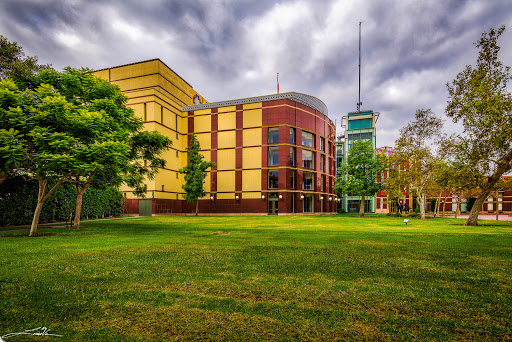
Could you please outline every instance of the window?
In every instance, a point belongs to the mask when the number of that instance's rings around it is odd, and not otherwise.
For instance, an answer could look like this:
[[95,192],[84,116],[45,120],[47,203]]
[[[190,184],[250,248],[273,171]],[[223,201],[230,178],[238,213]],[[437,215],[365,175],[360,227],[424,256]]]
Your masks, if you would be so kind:
[[161,114],[160,112],[161,116],[161,124],[163,124],[163,106],[161,106]]
[[166,188],[164,187],[166,186],[162,185],[162,191],[166,191],[164,189]]
[[324,191],[324,177],[322,174],[320,177],[321,182],[320,187],[320,191]]
[[311,172],[303,172],[303,189],[306,190],[313,190],[313,173]]
[[321,137],[320,138],[320,151],[324,152],[325,142],[325,138]]
[[144,122],[148,121],[147,120],[147,105],[148,104],[144,103]]
[[305,213],[309,213],[313,212],[313,195],[311,194],[306,194],[304,195],[303,206],[303,212]]
[[279,127],[269,127],[268,130],[268,143],[270,144],[279,142]]
[[295,137],[296,133],[294,132],[296,132],[295,128],[291,127],[290,128],[290,142],[291,144],[295,144]]
[[348,129],[357,129],[372,128],[373,120],[370,118],[366,118],[368,119],[349,120],[348,125]]
[[302,131],[302,145],[305,146],[314,148],[314,136],[312,133],[304,131]]
[[179,156],[179,154],[177,153],[179,153],[177,149],[176,151],[176,158],[180,157]]
[[295,189],[295,175],[296,171],[295,170],[291,170],[290,173],[290,187],[291,189]]
[[320,171],[323,172],[324,172],[324,155],[320,154]]
[[313,151],[312,151],[304,149],[302,151],[302,163],[303,168],[307,168],[312,169],[314,168],[314,164]]
[[290,147],[290,166],[295,166],[295,147]]
[[295,213],[295,208],[294,201],[295,203],[294,197],[295,199],[294,193],[291,193],[290,201],[291,203],[291,211],[289,212],[294,213]]
[[271,146],[273,147],[268,147],[268,166],[278,166],[279,162],[279,147],[277,146]]
[[268,189],[277,189],[279,188],[278,183],[278,170],[269,170],[268,173]]

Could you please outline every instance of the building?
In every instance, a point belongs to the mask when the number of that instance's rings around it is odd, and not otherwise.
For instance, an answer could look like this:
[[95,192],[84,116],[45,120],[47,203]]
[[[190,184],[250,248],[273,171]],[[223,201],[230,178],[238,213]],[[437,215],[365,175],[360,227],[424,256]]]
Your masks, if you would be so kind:
[[[344,134],[336,143],[337,148],[336,149],[337,167],[347,160],[346,156],[347,156],[355,140],[371,140],[374,148],[376,147],[376,132],[375,125],[378,119],[380,113],[369,110],[361,111],[351,112],[343,118],[342,125],[344,129]],[[340,206],[340,208],[347,212],[358,212],[361,198],[360,196],[353,196],[349,194],[344,194],[341,196],[342,200]],[[365,197],[365,212],[376,212],[376,197]]]
[[209,170],[205,185],[207,196],[199,201],[199,212],[211,214],[279,214],[336,213],[336,196],[334,190],[335,167],[334,147],[335,127],[327,115],[327,108],[322,101],[312,96],[294,92],[209,103],[178,75],[159,60],[147,61],[100,70],[95,74],[120,86],[123,93],[129,97],[128,105],[144,120],[146,129],[158,131],[172,138],[174,147],[164,155],[168,165],[152,180],[147,182],[148,192],[146,199],[136,198],[129,188],[121,188],[125,195],[125,213],[138,213],[142,215],[161,214],[182,214],[194,212],[195,207],[183,199],[183,176],[177,171],[187,164],[186,148],[193,133],[197,136],[205,159],[216,162],[216,167]]

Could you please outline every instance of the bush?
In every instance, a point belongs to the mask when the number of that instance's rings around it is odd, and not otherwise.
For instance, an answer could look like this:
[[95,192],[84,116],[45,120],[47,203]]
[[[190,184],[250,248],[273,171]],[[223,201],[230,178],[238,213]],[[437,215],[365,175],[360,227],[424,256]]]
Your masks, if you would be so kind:
[[415,212],[408,215],[408,217],[413,218],[420,218],[421,216],[421,214],[415,211]]
[[420,208],[415,208],[414,211],[414,213],[420,213]]
[[395,217],[402,217],[402,214],[398,212],[397,212],[392,215]]
[[[20,176],[16,176],[6,179],[0,188],[0,226],[28,224],[32,222],[33,214],[37,203],[38,185],[38,181],[28,180]],[[122,193],[116,188],[111,187],[99,188],[92,187],[88,189],[83,198],[81,218],[90,217],[121,216],[122,212],[122,204],[123,202]],[[72,184],[63,184],[57,188],[53,194],[45,201],[40,217],[40,222],[69,221],[71,216],[74,211],[76,202],[76,187]],[[56,181],[50,181],[48,187],[52,187]]]
[[345,209],[340,207],[340,208],[337,209],[337,213],[339,214],[343,214],[346,213]]

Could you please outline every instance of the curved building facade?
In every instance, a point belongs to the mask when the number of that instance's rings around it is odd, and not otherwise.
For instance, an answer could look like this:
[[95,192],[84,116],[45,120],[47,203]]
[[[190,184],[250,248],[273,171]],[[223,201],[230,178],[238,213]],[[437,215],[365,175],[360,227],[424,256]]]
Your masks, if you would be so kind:
[[[336,199],[334,184],[336,168],[334,147],[335,129],[333,122],[328,118],[325,103],[312,96],[293,92],[210,103],[206,101],[158,59],[99,71],[99,77],[108,75],[111,82],[130,87],[121,89],[130,99],[129,104],[145,121],[146,129],[155,129],[173,138],[173,149],[164,156],[168,162],[166,168],[161,170],[154,180],[148,182],[147,199],[134,198],[129,188],[122,189],[125,193],[125,213],[154,214],[185,214],[195,212],[195,206],[183,199],[183,176],[177,172],[187,163],[186,150],[193,133],[201,144],[201,153],[217,165],[209,171],[205,183],[206,196],[199,201],[199,212],[203,214],[289,214],[336,213]],[[124,68],[123,75],[128,77],[118,81],[111,79],[117,68]],[[172,73],[177,76],[172,88],[173,79],[165,76]],[[151,82],[144,73],[151,73]]]

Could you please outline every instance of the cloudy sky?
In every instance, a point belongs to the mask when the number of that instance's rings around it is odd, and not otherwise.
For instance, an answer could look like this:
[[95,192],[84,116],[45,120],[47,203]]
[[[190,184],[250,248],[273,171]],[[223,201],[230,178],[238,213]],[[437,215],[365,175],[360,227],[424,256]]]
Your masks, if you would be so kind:
[[[362,108],[381,112],[377,127],[377,145],[393,146],[399,129],[414,117],[417,108],[431,108],[438,116],[443,116],[448,97],[446,87],[467,64],[475,64],[478,50],[473,45],[484,31],[506,24],[507,30],[500,39],[501,59],[505,65],[512,65],[512,1],[508,0],[366,0],[307,0],[301,1],[229,0],[0,0],[0,34],[20,44],[28,55],[38,56],[40,63],[50,63],[56,70],[67,66],[97,69],[150,59],[159,58],[189,83],[210,102],[276,93],[276,74],[279,73],[280,92],[296,91],[316,96],[326,103],[330,118],[337,121],[339,133],[341,117],[355,110],[358,97],[358,50],[359,22],[362,21],[362,75],[361,92]],[[447,119],[446,131],[458,129]]]

